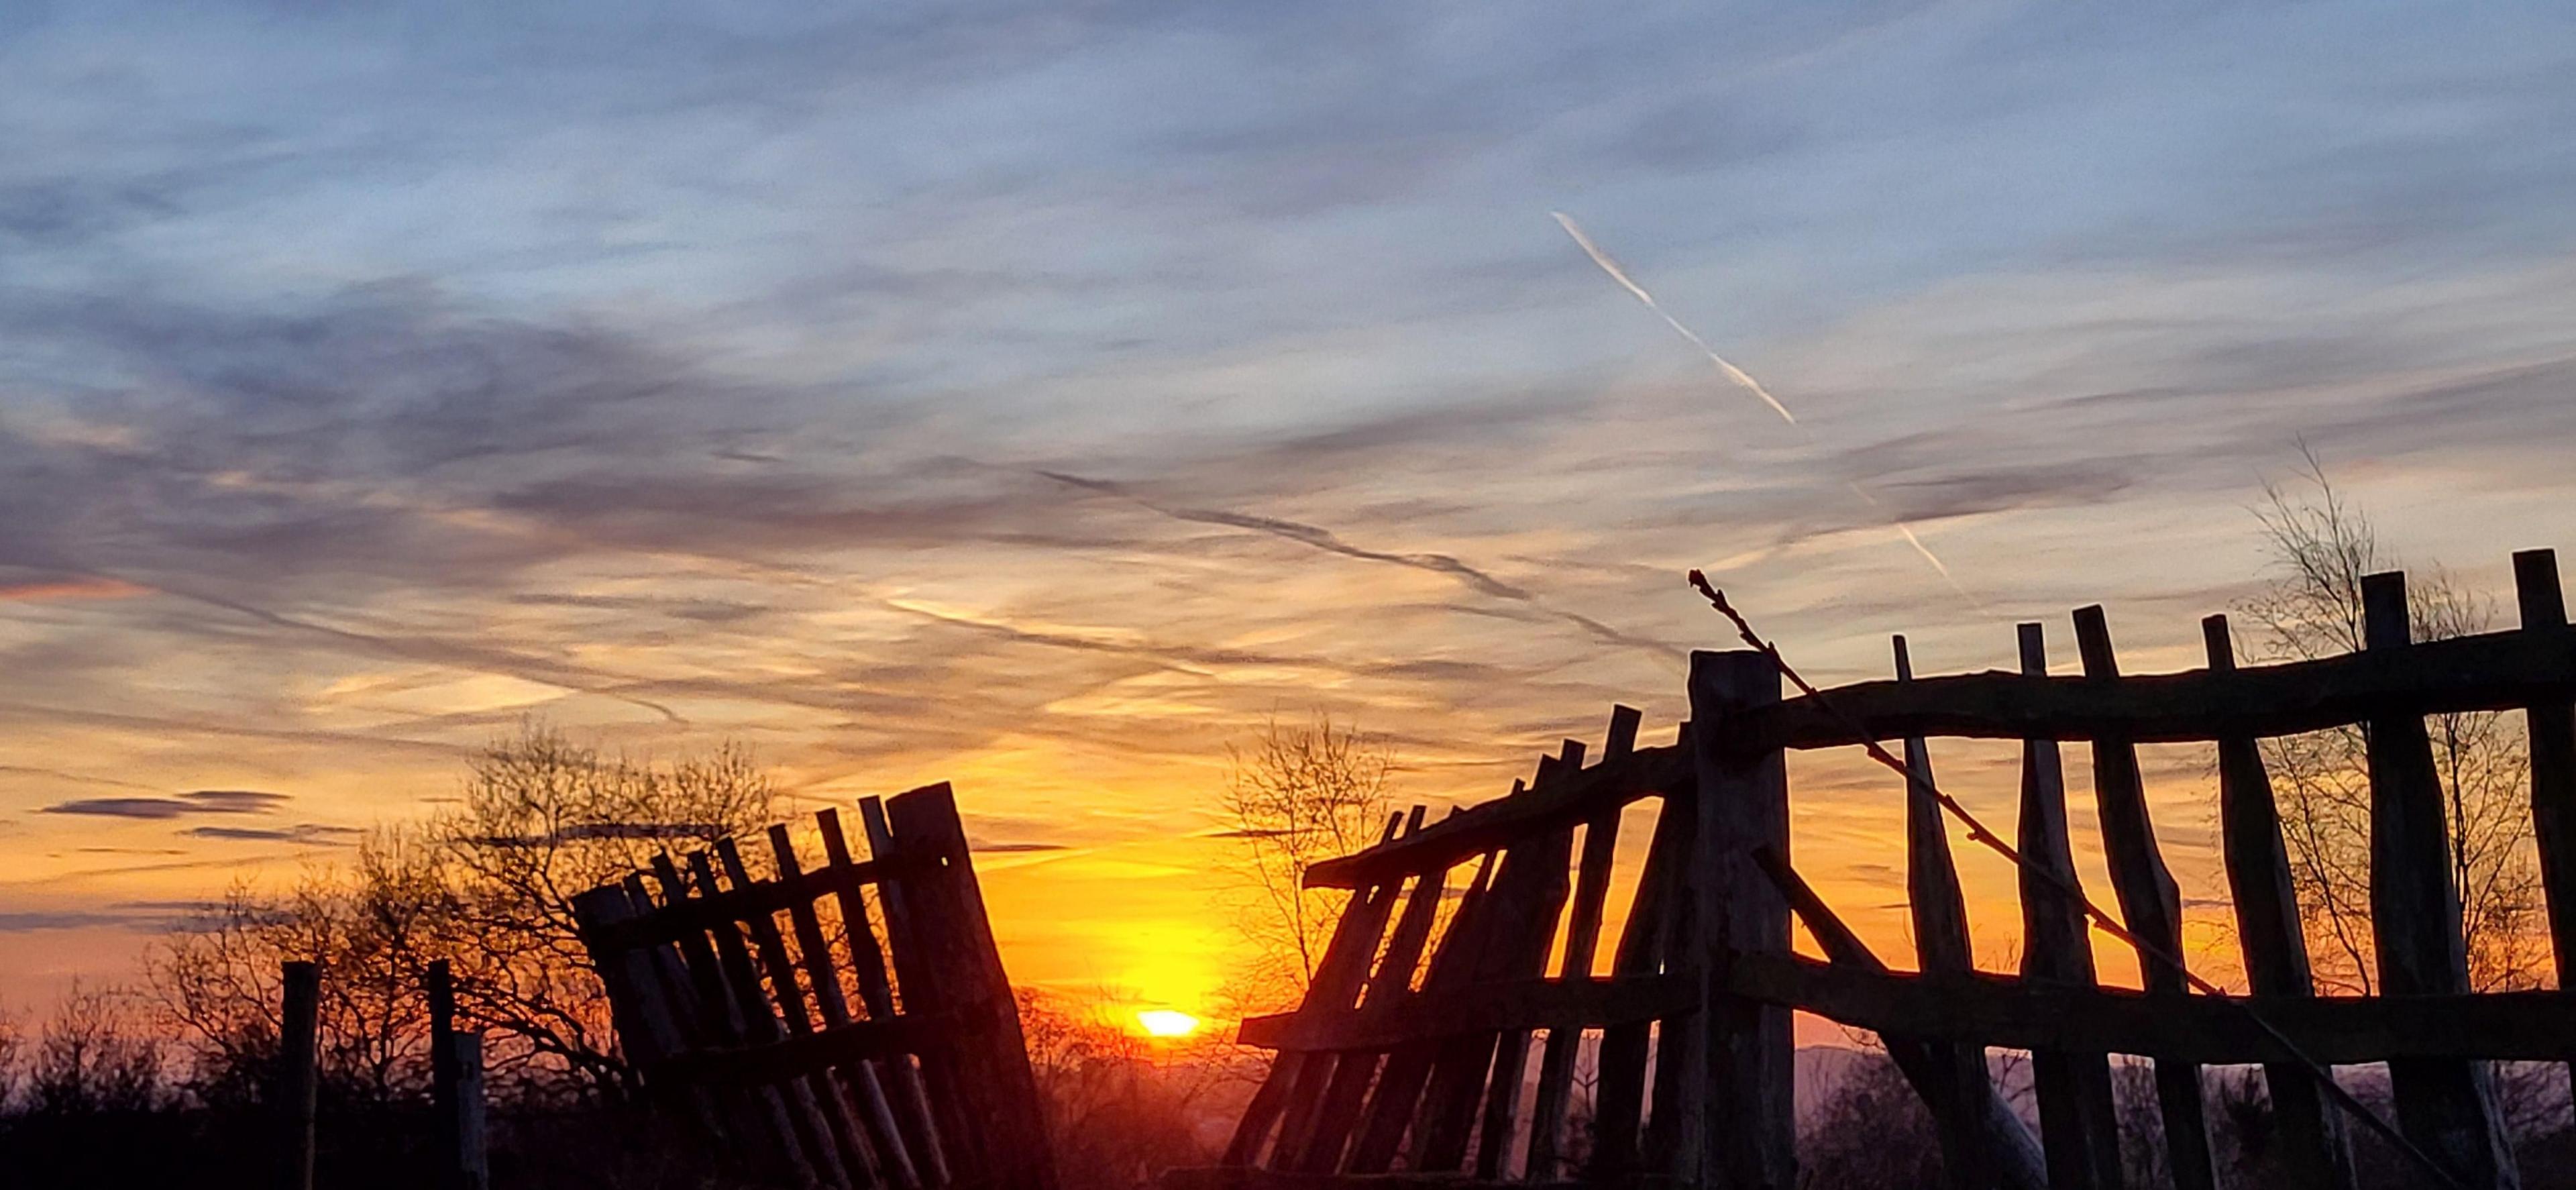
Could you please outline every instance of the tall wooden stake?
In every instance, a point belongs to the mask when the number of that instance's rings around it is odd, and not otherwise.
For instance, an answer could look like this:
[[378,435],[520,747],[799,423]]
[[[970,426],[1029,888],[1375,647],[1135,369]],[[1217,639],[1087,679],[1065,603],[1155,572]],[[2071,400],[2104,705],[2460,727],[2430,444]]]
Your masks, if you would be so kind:
[[290,960],[282,965],[282,1004],[278,1083],[279,1185],[285,1190],[312,1190],[314,1176],[318,1079],[318,1008],[320,972],[315,962]]

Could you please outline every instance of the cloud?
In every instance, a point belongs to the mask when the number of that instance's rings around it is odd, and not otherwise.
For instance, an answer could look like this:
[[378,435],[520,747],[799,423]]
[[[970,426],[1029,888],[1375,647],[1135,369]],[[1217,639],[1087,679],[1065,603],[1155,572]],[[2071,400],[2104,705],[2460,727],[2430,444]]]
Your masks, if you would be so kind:
[[288,842],[314,844],[339,843],[352,840],[365,833],[361,828],[305,823],[282,828],[254,828],[219,826],[201,826],[188,829],[180,833],[193,838],[224,841]]
[[114,817],[147,820],[164,820],[203,814],[248,815],[270,813],[291,799],[288,795],[250,790],[197,790],[170,797],[117,797],[78,799],[42,807],[38,813]]
[[972,852],[1001,854],[1049,852],[1071,850],[1070,844],[1027,841],[1012,842],[973,842],[969,848]]

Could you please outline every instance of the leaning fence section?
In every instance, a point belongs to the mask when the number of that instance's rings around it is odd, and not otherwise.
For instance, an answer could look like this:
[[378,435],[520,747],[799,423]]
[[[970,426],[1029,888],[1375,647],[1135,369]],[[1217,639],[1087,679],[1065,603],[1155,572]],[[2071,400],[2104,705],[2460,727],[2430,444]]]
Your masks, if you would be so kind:
[[[2473,994],[2428,715],[2519,711],[2527,722],[2533,823],[2561,980],[2576,957],[2576,646],[2549,551],[2516,555],[2519,628],[2439,641],[2412,640],[2404,575],[2375,574],[2361,584],[2364,649],[2344,657],[2240,667],[2223,615],[2203,622],[2206,666],[2181,673],[2124,676],[2102,608],[2074,612],[2075,673],[2053,675],[2041,624],[2019,626],[2015,669],[1917,679],[1899,637],[1892,678],[1783,699],[1778,654],[1760,649],[1692,655],[1689,720],[1672,746],[1637,747],[1638,715],[1619,708],[1597,761],[1571,741],[1509,795],[1425,825],[1420,812],[1390,823],[1381,844],[1310,869],[1308,883],[1352,893],[1304,1000],[1293,1012],[1245,1021],[1240,1039],[1278,1053],[1217,1168],[1175,1174],[1173,1186],[1338,1186],[1413,1179],[1769,1187],[1795,1185],[1792,1010],[1875,1031],[1933,1116],[1953,1186],[2107,1190],[2123,1182],[2111,1087],[2115,1055],[2151,1062],[2165,1163],[2182,1190],[2217,1187],[2201,1068],[2259,1064],[2267,1080],[2287,1184],[2340,1189],[2356,1185],[2351,1133],[2388,1121],[2354,1114],[2332,1068],[2384,1062],[2396,1132],[2426,1182],[2498,1190],[2519,1184],[2487,1064],[2576,1059],[2576,997],[2562,991]],[[2372,838],[2369,902],[2379,996],[2316,996],[2261,739],[2350,725],[2363,728]],[[1787,752],[1902,740],[1905,775],[1887,778],[1904,805],[1911,960],[1876,955],[1795,870],[1790,851]],[[2214,750],[2225,871],[2249,994],[2220,996],[2184,965],[2181,900],[2159,844],[2136,748],[2141,743],[2198,743]],[[1933,741],[1945,737],[2022,741],[2020,796],[2011,840],[1961,831],[1937,801]],[[2019,869],[2022,960],[2011,975],[1975,969],[1951,846],[1958,839],[2011,852]],[[2111,886],[2106,897],[2083,889],[2074,865],[2062,747],[2089,749],[2094,816]],[[2094,969],[2089,913],[2122,927],[2138,953],[2141,988],[2104,987]],[[2010,1103],[1989,1073],[1985,1054],[1998,1046],[2032,1054],[2030,1102]],[[1619,866],[1621,814],[1647,798],[1661,807],[1642,858]],[[1615,938],[1603,938],[1615,866],[1638,873]],[[1821,959],[1792,952],[1791,922],[1804,925]]]
[[747,857],[734,839],[685,856],[658,856],[649,870],[582,894],[573,903],[594,963],[608,990],[620,1041],[657,1106],[719,1148],[747,1176],[773,1184],[841,1188],[1050,1187],[1054,1180],[1040,1108],[1011,992],[996,951],[950,789],[943,784],[860,804],[867,858],[859,858],[834,809],[818,812],[819,866],[784,823],[767,830],[765,856]]

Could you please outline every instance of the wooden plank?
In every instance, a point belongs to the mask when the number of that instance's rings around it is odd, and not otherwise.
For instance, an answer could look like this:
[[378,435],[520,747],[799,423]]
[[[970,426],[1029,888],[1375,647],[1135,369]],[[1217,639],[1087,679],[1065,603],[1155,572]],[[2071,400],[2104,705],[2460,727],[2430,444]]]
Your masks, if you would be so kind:
[[1692,1165],[1702,1183],[1714,1190],[1766,1190],[1791,1186],[1795,1175],[1794,1053],[1789,1010],[1729,994],[1722,978],[1736,956],[1790,953],[1790,914],[1786,901],[1751,859],[1758,847],[1789,856],[1788,793],[1783,755],[1778,752],[1740,752],[1720,746],[1734,719],[1779,701],[1781,677],[1769,653],[1693,651],[1688,682],[1698,794],[1693,870],[1697,932],[1692,957],[1706,990],[1702,1001],[1701,1114],[1698,1153]]
[[[787,1035],[775,1007],[764,990],[760,970],[735,923],[729,921],[717,924],[709,930],[731,1000],[740,1011],[743,1039],[750,1045],[773,1044]],[[794,1154],[790,1158],[811,1182],[824,1183],[830,1157],[826,1130],[818,1118],[809,1090],[802,1082],[790,1080],[774,1086]],[[694,893],[704,898],[722,891],[710,854],[701,849],[687,856]]]
[[[1482,930],[1457,968],[1466,987],[1535,974],[1544,961],[1544,941],[1533,947],[1530,936],[1552,928],[1565,891],[1571,848],[1571,826],[1526,839],[1505,852],[1487,900]],[[1409,1155],[1409,1168],[1420,1170],[1463,1169],[1478,1111],[1504,1035],[1480,1033],[1441,1040]]]
[[[935,1163],[945,1167],[944,1180],[964,1182],[979,1176],[983,1155],[967,1130],[969,1115],[963,1099],[969,1079],[956,1044],[938,1045],[918,1055],[922,1086],[937,1139]],[[876,885],[884,918],[888,958],[896,980],[896,1006],[903,1011],[930,1011],[942,1001],[933,984],[935,976],[915,919],[905,881],[890,876]],[[907,853],[896,844],[880,797],[862,797],[856,802],[872,860],[882,864],[901,860]]]
[[290,960],[281,965],[280,1041],[277,1062],[278,1107],[276,1111],[278,1183],[285,1190],[312,1190],[314,1180],[318,1084],[318,1017],[321,969],[312,961]]
[[[2144,986],[2151,992],[2181,995],[2188,985],[2181,965],[2181,915],[2178,890],[2158,847],[2133,743],[2121,737],[2105,736],[2093,740],[2092,751],[2097,812],[2103,834],[2106,858],[2125,927],[2144,944],[2137,950]],[[2215,1153],[2209,1139],[2203,1086],[2197,1066],[2166,1061],[2156,1063],[2155,1078],[2169,1169],[2177,1190],[2216,1190]],[[2103,609],[2097,604],[2075,611],[2074,621],[2085,681],[2105,687],[2123,686]]]
[[[896,1133],[893,1143],[880,1146],[898,1179],[908,1176],[918,1183],[942,1184],[950,1180],[918,1067],[908,1055],[871,1063],[893,1111]],[[896,1015],[883,951],[874,932],[859,881],[844,878],[834,889],[844,937],[862,1004],[870,1020],[891,1020]],[[836,809],[824,807],[815,815],[829,869],[846,874],[857,869]]]
[[[1485,1114],[1479,1133],[1474,1167],[1479,1178],[1500,1179],[1514,1137],[1520,1098],[1525,1088],[1532,1028],[1523,1025],[1507,1027],[1499,1033],[1485,1096]],[[1511,979],[1522,975],[1543,976],[1568,895],[1567,865],[1572,861],[1572,830],[1566,829],[1548,834],[1544,854],[1554,864],[1538,873],[1544,889],[1519,930],[1516,953],[1497,957],[1494,978]],[[1565,740],[1560,751],[1560,779],[1579,773],[1586,748],[1580,741]]]
[[2332,1066],[2418,1060],[2560,1061],[2576,1050],[2576,992],[2543,991],[2449,995],[2297,997],[2222,997],[2141,992],[2114,988],[2077,989],[1988,974],[1936,977],[1875,971],[1799,957],[1739,957],[1727,981],[1734,995],[1793,1006],[1860,1028],[1927,1040],[1979,1040],[2000,1048],[2047,1048],[2121,1053],[2194,1065],[2265,1064],[2296,1060],[2244,1010],[2250,1008],[2312,1059]]
[[[1353,1174],[1385,1173],[1414,1124],[1441,1045],[1437,1040],[1413,1040],[1396,1047],[1390,1052],[1364,1115],[1364,1122],[1346,1166]],[[1489,854],[1480,861],[1431,959],[1420,994],[1428,995],[1455,987],[1464,971],[1471,971],[1498,857]]]
[[[1613,979],[1627,979],[1658,973],[1663,963],[1664,927],[1681,884],[1696,818],[1691,796],[1687,792],[1664,799],[1613,961]],[[1626,1180],[1637,1168],[1639,1129],[1643,1117],[1651,1023],[1641,1020],[1605,1026],[1599,1053],[1593,1155],[1584,1175],[1588,1182]],[[1692,988],[1685,1017],[1696,1014],[1697,988]]]
[[[2276,803],[2256,741],[2248,735],[2218,740],[2222,848],[2250,990],[2258,996],[2305,997],[2314,994],[2310,965]],[[2328,1190],[2349,1190],[2357,1180],[2339,1109],[2329,1104],[2305,1064],[2283,1063],[2266,1066],[2265,1075],[2280,1140],[2281,1167],[2290,1185]],[[2205,653],[2212,673],[2234,669],[2235,660],[2226,616],[2214,614],[2203,621]]]
[[[720,1090],[710,1095],[706,1113],[722,1122],[719,1129],[733,1149],[745,1153],[757,1175],[791,1184],[813,1179],[795,1141],[784,1098],[775,1086]],[[680,1032],[687,1048],[739,1048],[748,1037],[743,1006],[737,1004],[722,963],[705,930],[683,933],[676,945],[691,992],[692,1011],[680,1017]],[[641,878],[628,887],[628,900],[636,906],[656,906],[655,912],[668,911],[691,900],[693,893],[668,853],[656,853],[650,865],[661,892],[658,901],[648,892],[641,892]],[[722,929],[731,934],[730,921]]]
[[1057,1180],[1040,1102],[1008,976],[1003,967],[969,857],[966,838],[949,785],[941,783],[898,794],[886,802],[887,822],[901,851],[938,858],[919,872],[896,878],[907,886],[923,940],[931,946],[940,995],[957,1005],[991,1004],[990,1025],[963,1035],[961,1044],[979,1057],[979,1075],[988,1080],[971,1102],[981,1107],[983,1127],[960,1137],[958,1143],[983,1148],[996,1158],[990,1165],[997,1183],[1028,1190],[1054,1190]]
[[[831,1169],[820,1170],[827,1182],[863,1187],[872,1182],[873,1156],[864,1149],[857,1123],[839,1084],[819,1070],[801,1079],[802,1099],[819,1119],[828,1138]],[[758,956],[767,975],[775,1008],[791,1035],[805,1035],[815,1030],[794,965],[772,913],[759,911],[745,920]],[[718,839],[714,849],[725,875],[735,890],[749,889],[754,885],[733,838]]]
[[1240,1043],[1252,1047],[1306,1051],[1360,1051],[1389,1049],[1409,1042],[1500,1032],[1512,1028],[1600,1027],[1658,1019],[1665,1014],[1686,1011],[1696,1004],[1695,985],[1681,975],[1648,974],[1579,979],[1536,978],[1454,987],[1445,993],[1417,995],[1389,1003],[1336,1012],[1286,1013],[1247,1018],[1241,1025]]
[[1596,814],[1689,783],[1691,775],[1688,753],[1678,745],[1637,749],[1616,763],[1603,762],[1547,789],[1498,798],[1458,812],[1412,836],[1310,866],[1303,878],[1308,887],[1353,888],[1432,870],[1443,870],[1542,831],[1576,824]]
[[[2071,854],[2061,749],[2057,740],[2033,739],[2023,743],[2017,845],[2026,862],[2016,871],[2024,926],[2022,974],[2034,982],[2089,989],[2097,982],[2086,917],[2079,899],[2065,892],[2082,887]],[[2059,1049],[2033,1050],[2033,1082],[2050,1185],[2054,1190],[2117,1190],[2123,1183],[2118,1120],[2107,1054]],[[2017,627],[2019,663],[2024,674],[2044,677],[2048,672],[2044,626],[2024,622]]]
[[[854,1151],[867,1178],[873,1183],[918,1186],[892,1106],[881,1083],[876,1064],[866,1059],[856,1059],[835,1068],[846,1096],[854,1097],[852,1117],[861,1128]],[[811,901],[795,901],[787,908],[805,972],[825,1029],[851,1024],[853,1017],[818,914]],[[766,831],[779,881],[786,882],[804,874],[785,824],[774,824]]]
[[[2561,987],[2576,986],[2576,704],[2564,699],[2535,702],[2525,709],[2535,843],[2544,888],[2556,974]],[[2513,556],[2520,624],[2525,632],[2547,633],[2567,625],[2567,612],[2554,551],[2529,549]]]
[[[2043,1159],[2026,1126],[1987,1079],[1964,1085],[1943,1056],[1940,1041],[1986,1043],[1973,1035],[1936,1039],[1901,1030],[1878,1030],[1883,1047],[1924,1101],[1942,1131],[1966,1135],[1965,1147],[1979,1154],[1979,1182],[2017,1190],[2039,1190],[2044,1184]],[[1800,974],[1811,968],[1841,974],[1885,976],[1886,967],[1776,851],[1764,846],[1753,853],[1754,864],[1803,921],[1831,961],[1824,963],[1778,954],[1739,954],[1723,977],[1730,985],[1748,988],[1755,998],[1792,1007],[1800,1002],[1769,1000],[1760,973],[1781,969]],[[1915,976],[1918,981],[1957,981],[1972,978],[1974,973]]]
[[692,933],[707,930],[719,923],[747,921],[756,916],[785,910],[828,894],[852,894],[886,875],[881,865],[864,861],[846,869],[824,868],[789,879],[762,881],[725,891],[714,897],[696,897],[673,903],[650,914],[605,929],[602,940],[620,949],[680,941]]
[[[1308,1172],[1325,1173],[1337,1169],[1376,1075],[1381,1051],[1344,1051],[1336,1056],[1330,1081],[1316,1109],[1301,1152],[1297,1153],[1291,1167]],[[1385,1003],[1409,994],[1410,983],[1445,888],[1445,873],[1418,879],[1405,900],[1385,952],[1360,993],[1362,1005]],[[1418,804],[1412,807],[1404,829],[1408,832],[1421,829],[1426,807]],[[1385,888],[1390,897],[1404,890],[1391,884]]]
[[733,1047],[690,1050],[640,1064],[650,1075],[717,1087],[736,1087],[808,1078],[848,1064],[931,1051],[944,1043],[944,1032],[988,1027],[998,1011],[988,1003],[965,1009],[906,1014],[882,1020],[856,1020],[810,1032],[786,1035],[772,1042]]
[[[2414,713],[2374,716],[2366,726],[2371,808],[2371,904],[2380,991],[2392,996],[2458,993],[2469,987],[2459,896],[2453,881],[2443,792],[2422,718]],[[2403,1059],[2390,1062],[2391,1091],[2401,1130],[2470,1187],[2517,1186],[2519,1182],[2484,1063],[2443,1059]],[[2393,572],[2366,576],[2362,582],[2365,652],[2402,655],[2414,650],[2404,575]]]
[[[1559,978],[1581,980],[1591,978],[1617,847],[1622,811],[1615,808],[1587,820]],[[1561,1172],[1559,1155],[1575,1060],[1584,1028],[1549,1027],[1533,1101],[1524,1179],[1551,1179]],[[1615,706],[1605,743],[1603,763],[1620,760],[1632,753],[1642,714],[1632,707]]]
[[[1917,734],[1902,741],[1904,760],[1912,779],[1905,781],[1908,904],[1919,969],[1928,972],[1955,973],[1973,970],[1974,964],[1964,900],[1948,839],[1944,813],[1937,799],[1927,740]],[[1989,1091],[1990,1079],[1982,1046],[1947,1045],[1926,1050],[1942,1073],[1925,1092],[1949,1100],[1947,1107],[1934,1113],[1946,1178],[1956,1190],[1980,1190],[1991,1183],[1988,1155],[1964,1105],[1977,1103]],[[1906,637],[1892,637],[1894,667],[1899,685],[1910,684],[1914,678]]]
[[[1319,960],[1302,1003],[1320,1009],[1348,1008],[1358,999],[1400,890],[1391,883],[1363,891],[1352,898]],[[1289,1078],[1289,1092],[1270,1164],[1275,1168],[1292,1168],[1304,1157],[1339,1063],[1336,1054],[1309,1054],[1274,1063],[1273,1076]],[[1380,840],[1391,839],[1400,827],[1401,815],[1391,815]]]
[[1846,718],[1856,719],[1873,739],[1916,735],[2008,739],[2121,740],[2133,743],[2210,741],[2224,735],[2278,736],[2342,725],[2384,714],[2516,709],[2541,700],[2576,697],[2576,629],[2527,633],[2517,630],[2425,643],[2403,658],[2358,654],[2247,668],[2223,675],[2201,670],[2131,677],[2114,685],[1993,671],[1920,680],[1908,686],[1882,680],[1826,690],[1831,709],[1810,698],[1793,699],[1742,724],[1739,747],[1809,749],[1859,743]]

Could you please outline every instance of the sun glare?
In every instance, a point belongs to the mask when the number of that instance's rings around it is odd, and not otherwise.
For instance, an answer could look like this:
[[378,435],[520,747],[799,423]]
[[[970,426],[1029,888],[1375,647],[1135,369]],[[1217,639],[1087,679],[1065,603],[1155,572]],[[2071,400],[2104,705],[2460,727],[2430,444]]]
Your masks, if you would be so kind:
[[1169,1009],[1150,1009],[1137,1012],[1136,1017],[1139,1025],[1147,1035],[1159,1038],[1177,1038],[1186,1036],[1196,1031],[1201,1023],[1198,1018],[1186,1013]]

